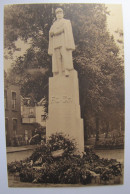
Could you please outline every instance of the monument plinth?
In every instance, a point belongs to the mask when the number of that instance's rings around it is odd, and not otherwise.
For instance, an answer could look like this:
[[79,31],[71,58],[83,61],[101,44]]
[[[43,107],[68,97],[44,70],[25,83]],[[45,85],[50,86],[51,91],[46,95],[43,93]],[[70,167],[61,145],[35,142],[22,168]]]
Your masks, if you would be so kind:
[[84,152],[84,138],[83,125],[83,121],[80,114],[79,95],[78,77],[76,72],[73,67],[72,52],[75,48],[74,40],[73,38],[72,29],[70,21],[63,18],[63,10],[60,8],[56,9],[56,14],[57,20],[53,24],[50,29],[49,34],[49,43],[48,54],[52,56],[52,67],[53,77],[49,78],[49,99],[48,118],[46,128],[46,134],[47,138],[52,134],[61,132],[66,135],[69,135],[70,138],[75,140],[77,144],[77,147],[80,152]]
[[83,121],[81,118],[80,111],[79,98],[79,94],[78,81],[77,72],[73,69],[70,73],[69,77],[62,76],[58,76],[50,78],[49,79],[49,110],[48,108],[49,113],[49,117],[47,121],[47,125],[46,136],[48,137],[52,134],[56,133],[57,132],[61,132],[66,135],[69,135],[69,137],[76,140],[79,151],[82,152],[84,151],[84,138],[83,125]]

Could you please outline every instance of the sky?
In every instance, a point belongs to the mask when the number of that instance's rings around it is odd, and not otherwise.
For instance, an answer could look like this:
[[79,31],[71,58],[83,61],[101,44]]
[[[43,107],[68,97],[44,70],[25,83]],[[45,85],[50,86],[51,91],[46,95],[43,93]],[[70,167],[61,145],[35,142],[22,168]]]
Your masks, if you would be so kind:
[[123,19],[122,12],[122,8],[121,4],[115,5],[117,4],[107,4],[108,10],[110,10],[110,16],[107,17],[108,27],[111,33],[115,33],[113,32],[118,29],[123,29]]
[[[114,32],[118,29],[123,29],[123,23],[122,10],[122,6],[119,4],[106,4],[108,8],[109,12],[110,10],[110,14],[111,15],[107,16],[107,20],[108,28],[111,34],[113,34],[115,37],[115,39],[118,39],[118,37],[116,33]],[[29,48],[29,45],[19,40],[20,41],[17,41],[16,45],[17,47],[21,47],[21,51],[16,51],[14,54],[14,61],[15,59],[15,58],[19,56],[24,54],[25,53],[27,48]],[[5,58],[4,63],[5,64],[4,67],[5,71],[7,72],[11,66],[11,65],[13,62],[13,60],[6,60]]]
[[[113,5],[115,4],[107,4],[108,9],[110,12],[110,16],[107,17],[107,21],[109,32],[114,35],[114,37],[118,47],[119,47],[120,51],[119,52],[120,57],[124,57],[124,45],[117,42],[117,40],[121,40],[121,36],[120,38],[118,33],[115,33],[115,31],[120,30],[124,31],[123,30],[123,13],[122,6],[121,4],[115,5],[117,4]],[[123,38],[122,39],[123,41]]]

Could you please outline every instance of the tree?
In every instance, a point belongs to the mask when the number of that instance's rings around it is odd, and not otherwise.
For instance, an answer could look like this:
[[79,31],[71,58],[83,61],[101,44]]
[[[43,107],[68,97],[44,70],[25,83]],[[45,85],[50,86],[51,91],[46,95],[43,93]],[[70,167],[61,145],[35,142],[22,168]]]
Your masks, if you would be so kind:
[[[124,87],[123,78],[123,69],[121,66],[122,61],[119,56],[119,49],[116,44],[113,37],[109,33],[107,30],[106,19],[106,15],[109,14],[105,5],[101,4],[37,4],[29,5],[11,5],[5,8],[5,48],[8,48],[10,56],[15,49],[16,51],[15,43],[19,38],[26,42],[29,40],[31,43],[30,47],[22,58],[18,58],[11,71],[10,75],[15,74],[17,79],[12,80],[20,82],[21,87],[21,91],[24,96],[32,92],[36,100],[40,99],[43,94],[47,96],[48,78],[51,74],[51,58],[47,55],[48,45],[48,33],[51,25],[55,18],[55,8],[62,7],[66,18],[71,20],[73,31],[76,47],[76,49],[73,53],[73,60],[75,69],[78,71],[79,78],[80,100],[82,117],[84,118],[84,124],[86,137],[87,139],[87,134],[88,128],[91,124],[88,118],[88,114],[95,119],[95,126],[98,141],[99,128],[100,120],[107,120],[107,122],[112,120],[111,112],[114,117],[119,119],[119,113],[120,111],[120,116],[123,115],[124,101],[123,91]],[[40,73],[34,75],[30,74],[28,70],[30,67],[35,69],[40,67],[45,69],[44,73]]]

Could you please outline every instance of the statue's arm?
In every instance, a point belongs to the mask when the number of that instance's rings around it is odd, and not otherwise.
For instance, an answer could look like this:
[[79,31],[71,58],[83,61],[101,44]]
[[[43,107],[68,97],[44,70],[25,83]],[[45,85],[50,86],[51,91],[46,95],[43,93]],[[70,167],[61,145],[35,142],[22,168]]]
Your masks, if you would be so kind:
[[75,45],[73,35],[72,28],[70,20],[66,20],[65,25],[65,41],[66,49],[69,50],[75,50]]
[[49,41],[48,54],[52,56],[53,54],[53,25],[50,29],[49,34]]
[[64,27],[60,27],[62,28],[55,29],[54,34],[54,35],[58,35],[64,32]]
[[53,24],[50,29],[49,34],[52,38],[54,34],[53,26]]

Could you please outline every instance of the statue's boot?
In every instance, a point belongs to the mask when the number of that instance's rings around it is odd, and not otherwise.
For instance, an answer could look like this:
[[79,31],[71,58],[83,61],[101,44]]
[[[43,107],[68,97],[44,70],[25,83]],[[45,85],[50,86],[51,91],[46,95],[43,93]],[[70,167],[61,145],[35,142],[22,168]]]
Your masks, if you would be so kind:
[[66,68],[65,72],[65,76],[68,77],[69,76],[69,72]]
[[53,72],[53,76],[57,76],[58,74],[58,72]]

